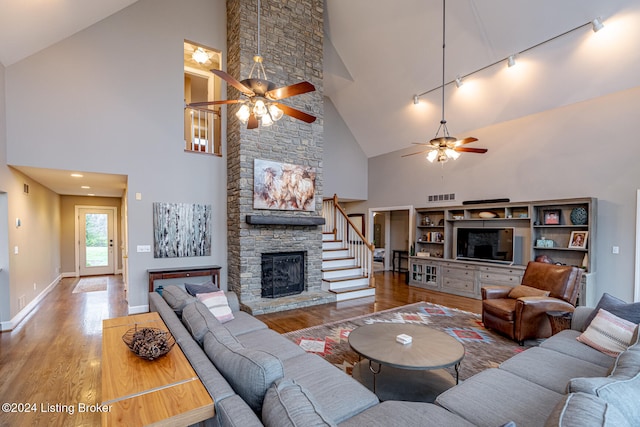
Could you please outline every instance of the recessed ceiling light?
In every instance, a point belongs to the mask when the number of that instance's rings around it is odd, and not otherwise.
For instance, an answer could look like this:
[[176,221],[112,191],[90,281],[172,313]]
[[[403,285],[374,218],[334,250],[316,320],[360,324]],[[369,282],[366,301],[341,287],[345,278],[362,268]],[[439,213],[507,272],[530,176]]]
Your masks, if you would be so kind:
[[83,189],[89,189],[92,187],[84,185],[80,187]]
[[84,176],[83,175],[78,173],[72,173],[71,176],[75,178],[79,178]]
[[95,194],[93,193],[89,193],[86,195],[91,196],[95,196]]

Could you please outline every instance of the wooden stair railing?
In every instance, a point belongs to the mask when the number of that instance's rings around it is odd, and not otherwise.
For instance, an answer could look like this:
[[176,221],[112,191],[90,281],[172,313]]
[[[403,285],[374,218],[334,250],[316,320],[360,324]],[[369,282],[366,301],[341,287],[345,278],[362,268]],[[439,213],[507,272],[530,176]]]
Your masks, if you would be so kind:
[[337,194],[331,198],[323,199],[323,215],[325,222],[322,232],[329,233],[333,233],[336,240],[342,241],[346,246],[351,257],[355,258],[356,264],[362,268],[362,274],[368,278],[370,287],[375,286],[373,275],[373,259],[374,245],[366,240],[365,236],[361,232],[350,219],[345,211],[339,204]]

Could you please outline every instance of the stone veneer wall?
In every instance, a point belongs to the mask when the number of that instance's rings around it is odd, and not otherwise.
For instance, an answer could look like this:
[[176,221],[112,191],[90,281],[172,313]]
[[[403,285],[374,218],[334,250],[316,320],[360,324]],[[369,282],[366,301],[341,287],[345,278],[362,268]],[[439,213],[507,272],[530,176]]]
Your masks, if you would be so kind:
[[[320,216],[322,211],[323,101],[323,0],[261,0],[261,50],[268,79],[278,87],[290,85],[305,80],[315,85],[317,91],[285,99],[283,103],[316,116],[317,120],[311,125],[286,116],[271,127],[248,130],[235,116],[237,106],[227,106],[228,226],[228,288],[238,294],[243,309],[256,314],[306,306],[333,300],[333,295],[321,291],[322,241],[322,226],[286,226],[248,225],[245,220],[247,214],[258,215]],[[253,210],[253,171],[255,159],[276,161],[317,168],[315,212]],[[257,49],[257,0],[227,0],[227,72],[240,80],[248,78]],[[305,282],[306,290],[302,295],[273,299],[261,299],[261,254],[288,251],[306,251]],[[234,99],[241,96],[236,89],[227,85],[228,99]]]

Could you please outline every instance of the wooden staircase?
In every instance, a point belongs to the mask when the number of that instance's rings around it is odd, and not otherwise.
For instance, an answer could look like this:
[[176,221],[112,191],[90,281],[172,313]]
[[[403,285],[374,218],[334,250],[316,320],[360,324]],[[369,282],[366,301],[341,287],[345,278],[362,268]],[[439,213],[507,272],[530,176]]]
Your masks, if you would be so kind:
[[[324,213],[325,219],[329,225],[323,232],[322,289],[336,294],[336,300],[341,301],[375,295],[375,288],[372,273],[372,251],[371,246],[356,229],[344,212],[337,204],[336,196],[331,202],[337,209],[332,206],[327,206]],[[332,209],[342,212],[343,215],[335,215]],[[343,236],[351,236],[348,242]],[[344,229],[348,229],[350,231],[345,234]],[[333,214],[333,218],[329,217]]]

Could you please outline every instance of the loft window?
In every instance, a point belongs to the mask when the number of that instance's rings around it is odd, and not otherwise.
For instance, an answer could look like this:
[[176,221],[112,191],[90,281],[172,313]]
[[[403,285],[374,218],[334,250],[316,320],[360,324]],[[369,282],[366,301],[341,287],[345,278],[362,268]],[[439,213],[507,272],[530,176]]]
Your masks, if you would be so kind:
[[[184,40],[184,98],[185,104],[210,101],[220,98],[220,85],[215,82],[214,76],[209,70],[214,69],[220,69],[221,57],[220,51]],[[184,129],[185,151],[207,153],[221,156],[221,123],[220,106],[210,106],[211,112],[188,108],[184,109]]]

